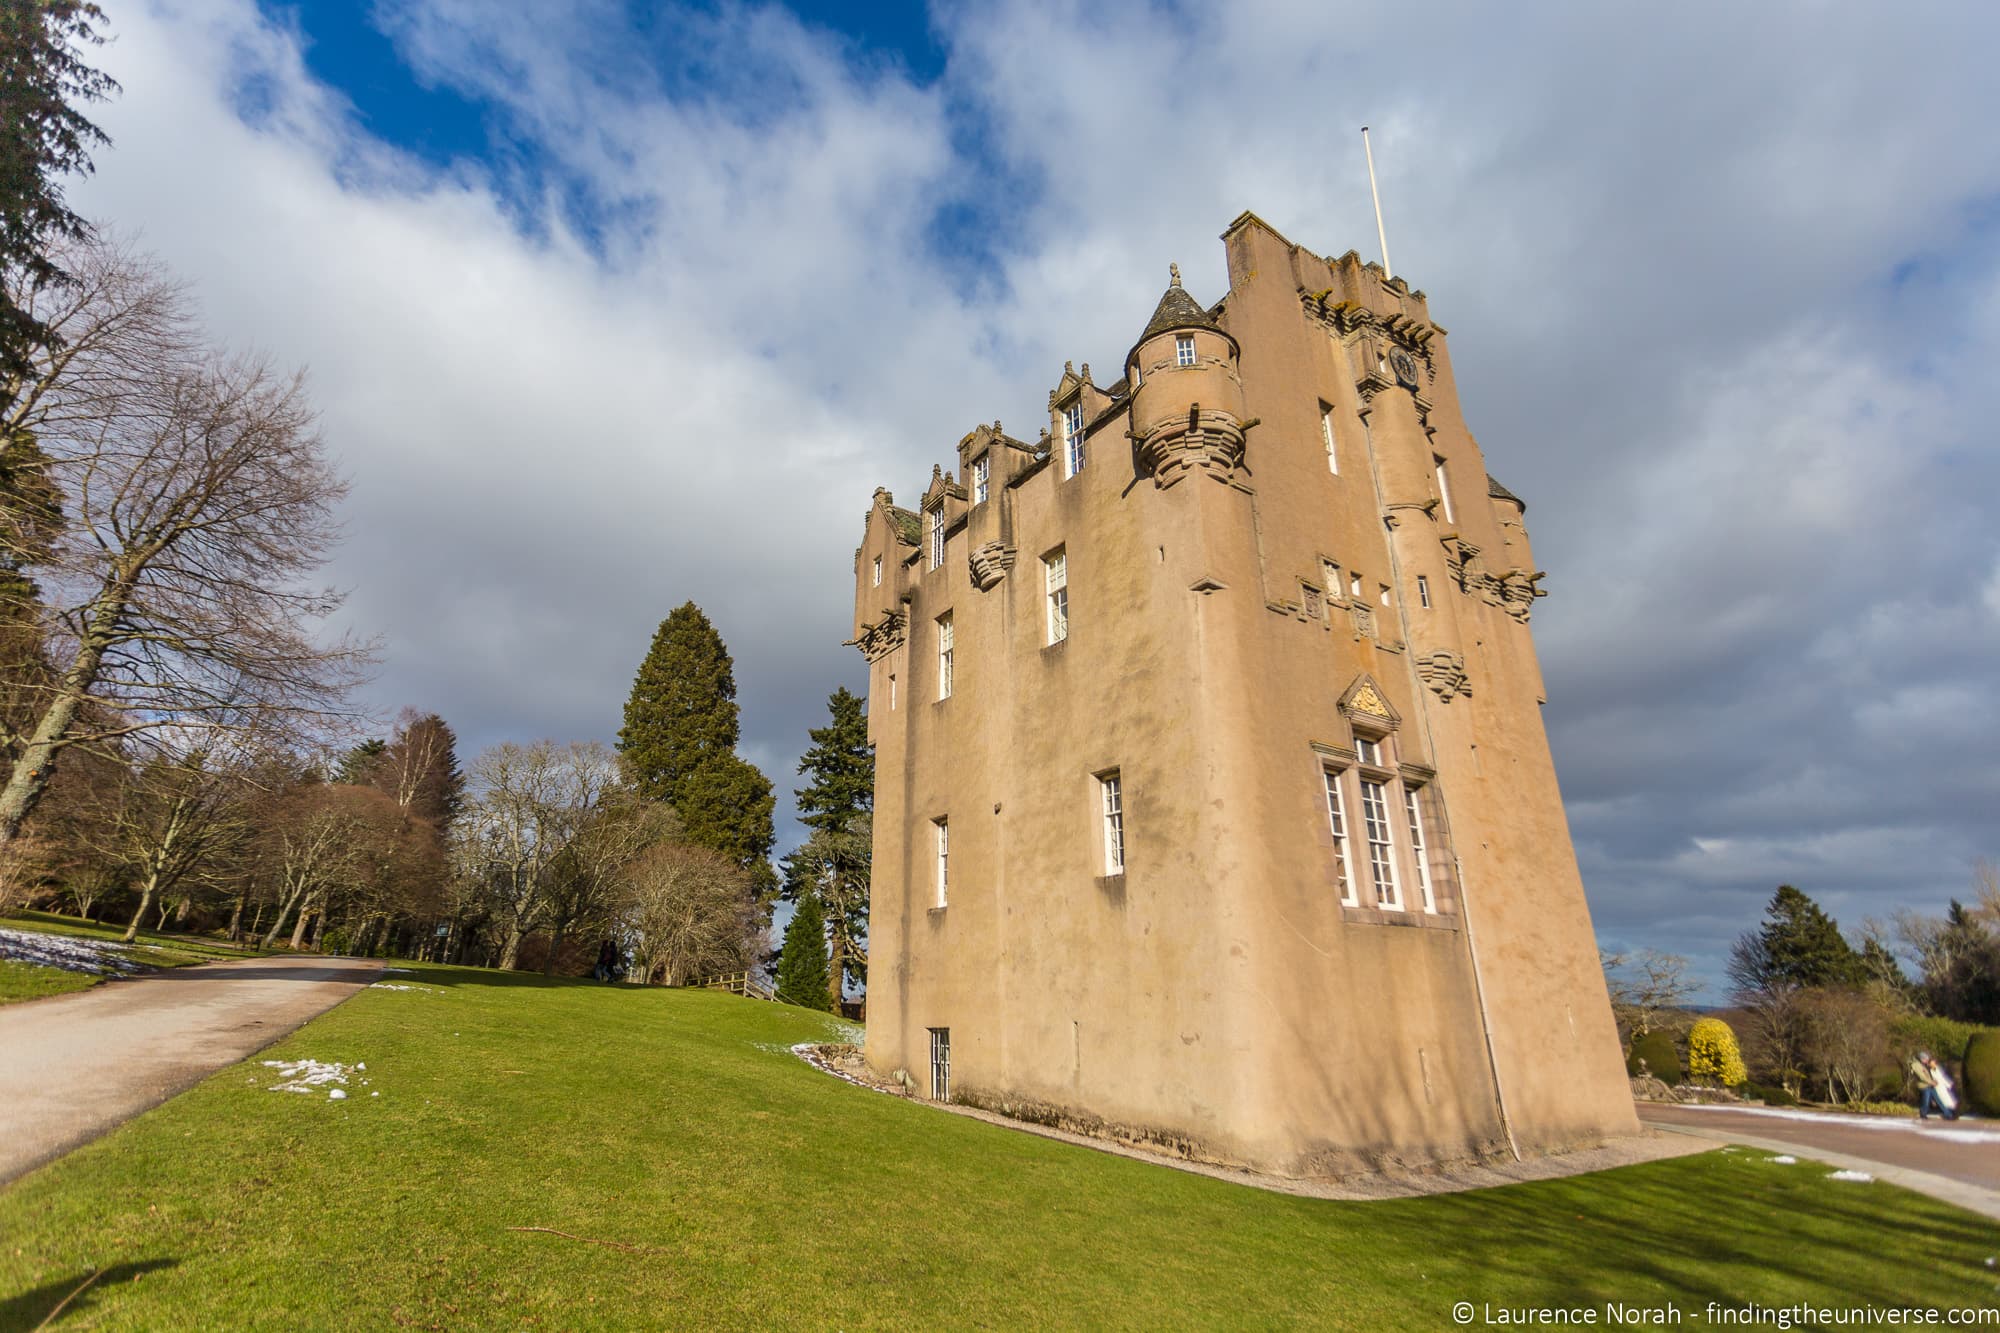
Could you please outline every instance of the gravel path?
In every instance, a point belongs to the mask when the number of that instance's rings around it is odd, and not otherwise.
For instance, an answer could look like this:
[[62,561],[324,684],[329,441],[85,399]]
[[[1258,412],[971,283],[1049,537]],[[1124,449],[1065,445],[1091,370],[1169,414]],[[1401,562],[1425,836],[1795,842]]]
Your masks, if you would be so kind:
[[256,1052],[343,1000],[379,976],[381,965],[371,960],[335,958],[264,958],[205,964],[106,983],[86,992],[0,1007],[0,1185],[99,1136],[127,1119],[184,1090],[213,1072]]

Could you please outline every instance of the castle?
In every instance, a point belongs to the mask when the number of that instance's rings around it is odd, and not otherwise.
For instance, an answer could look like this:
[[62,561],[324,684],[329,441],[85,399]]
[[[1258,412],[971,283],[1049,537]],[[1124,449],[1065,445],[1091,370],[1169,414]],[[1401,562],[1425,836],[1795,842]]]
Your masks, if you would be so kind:
[[877,757],[867,1059],[932,1096],[1294,1177],[1563,1151],[1638,1131],[1539,707],[1544,693],[1528,622],[1541,591],[1520,500],[1492,477],[1460,414],[1445,338],[1422,293],[1354,255],[1320,259],[1246,212],[1225,233],[1230,290],[1206,309],[1174,278],[1111,384],[1066,367],[1037,441],[982,425],[959,441],[956,468],[936,470],[915,511],[877,490],[857,557],[854,640],[869,660],[869,726]]

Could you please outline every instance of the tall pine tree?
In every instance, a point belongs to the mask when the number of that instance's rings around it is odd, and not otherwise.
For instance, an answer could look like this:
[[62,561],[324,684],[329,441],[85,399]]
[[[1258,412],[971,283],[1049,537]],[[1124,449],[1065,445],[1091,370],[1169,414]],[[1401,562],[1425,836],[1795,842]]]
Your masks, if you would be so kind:
[[816,897],[808,894],[802,897],[786,931],[775,978],[775,995],[778,1000],[804,1007],[826,1011],[833,1007],[830,989],[824,922]]
[[808,786],[795,791],[800,820],[813,829],[838,829],[846,827],[856,816],[872,812],[874,789],[874,759],[861,699],[842,686],[829,697],[830,724],[808,731],[812,744],[800,760],[799,772],[809,778]]
[[842,686],[829,697],[829,724],[808,732],[812,744],[800,761],[799,772],[808,778],[808,785],[794,791],[800,818],[811,829],[807,841],[785,859],[783,897],[795,901],[815,900],[831,929],[832,964],[829,982],[830,998],[840,999],[847,979],[864,986],[872,848],[871,817],[874,789],[874,759],[861,700]]
[[735,753],[739,724],[732,660],[717,631],[700,608],[690,601],[675,609],[660,626],[639,669],[626,708],[618,746],[625,759],[627,774],[643,798],[668,804],[682,817],[684,841],[717,849],[750,872],[756,897],[767,902],[776,879],[768,860],[774,841],[772,784],[760,771]]
[[625,758],[628,774],[643,797],[679,806],[689,777],[705,761],[734,753],[739,734],[733,662],[717,631],[700,608],[690,601],[675,609],[661,624],[640,666],[626,708],[617,746]]
[[1762,956],[1772,978],[1805,987],[1860,984],[1865,978],[1861,960],[1841,934],[1835,922],[1807,895],[1791,885],[1780,885],[1766,909],[1766,921],[1759,933]]

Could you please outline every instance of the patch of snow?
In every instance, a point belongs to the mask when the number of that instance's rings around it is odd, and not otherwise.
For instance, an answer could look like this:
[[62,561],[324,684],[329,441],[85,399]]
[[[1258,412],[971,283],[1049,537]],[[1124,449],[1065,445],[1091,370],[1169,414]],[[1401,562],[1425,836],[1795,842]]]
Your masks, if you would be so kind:
[[379,1091],[371,1091],[371,1097],[379,1097],[380,1095]]
[[1870,1173],[1843,1169],[1829,1173],[1826,1179],[1833,1180],[1855,1182],[1871,1182],[1875,1179]]
[[1797,1158],[1790,1155],[1779,1155],[1765,1159],[1767,1162],[1787,1165],[1796,1164]]
[[4,959],[94,975],[128,974],[142,970],[142,965],[125,956],[126,945],[116,942],[0,928],[0,959]]
[[355,1067],[357,1071],[364,1071],[368,1068],[365,1062],[358,1062]]
[[439,993],[433,988],[414,984],[383,982],[371,983],[370,989],[381,989],[395,991],[410,991],[426,993]]
[[414,974],[415,969],[386,966],[381,969],[384,973]]
[[329,1099],[334,1100],[346,1099],[347,1093],[339,1088],[334,1088],[329,1091]]
[[262,1062],[264,1066],[277,1070],[282,1081],[271,1086],[268,1090],[301,1093],[310,1093],[327,1084],[346,1085],[348,1066],[335,1062],[321,1062],[307,1059],[294,1061],[267,1060]]
[[853,1045],[861,1045],[865,1039],[865,1028],[838,1018],[828,1018],[827,1023],[828,1034],[838,1043]]

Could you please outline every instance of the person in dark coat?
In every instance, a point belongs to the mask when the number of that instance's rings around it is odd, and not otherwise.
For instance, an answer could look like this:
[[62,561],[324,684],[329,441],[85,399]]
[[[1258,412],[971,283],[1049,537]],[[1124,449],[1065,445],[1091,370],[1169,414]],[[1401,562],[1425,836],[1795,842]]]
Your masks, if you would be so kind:
[[602,982],[610,982],[615,980],[618,962],[618,951],[613,940],[606,938],[600,948],[593,974],[596,979]]

